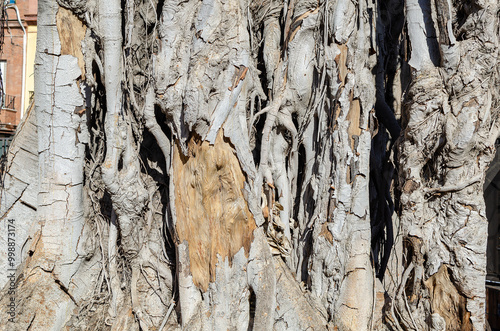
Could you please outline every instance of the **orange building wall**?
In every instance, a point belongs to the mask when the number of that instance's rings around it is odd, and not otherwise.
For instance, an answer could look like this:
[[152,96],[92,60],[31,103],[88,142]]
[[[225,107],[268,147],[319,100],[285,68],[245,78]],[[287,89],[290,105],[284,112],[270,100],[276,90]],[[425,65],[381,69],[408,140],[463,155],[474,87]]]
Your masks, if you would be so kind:
[[[17,20],[15,9],[7,9],[7,14],[6,21],[4,25],[4,41],[3,50],[0,56],[0,60],[6,61],[6,70],[4,74],[5,80],[5,94],[15,97],[14,110],[1,109],[0,114],[0,123],[4,124],[8,123],[18,125],[21,118],[22,91],[23,59],[23,31]],[[27,32],[28,24],[36,26],[37,0],[17,0],[16,4],[19,10],[22,22]]]

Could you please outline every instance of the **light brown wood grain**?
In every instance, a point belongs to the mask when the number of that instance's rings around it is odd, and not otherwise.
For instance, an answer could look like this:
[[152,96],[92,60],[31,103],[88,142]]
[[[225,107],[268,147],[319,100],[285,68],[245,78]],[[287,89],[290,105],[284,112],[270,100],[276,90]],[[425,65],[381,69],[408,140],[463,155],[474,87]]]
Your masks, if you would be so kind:
[[81,20],[69,10],[60,6],[56,16],[56,21],[61,47],[61,55],[74,55],[78,60],[78,64],[82,72],[82,77],[85,77],[85,66],[81,43],[86,35],[86,27]]
[[176,230],[180,242],[187,241],[189,249],[190,266],[194,284],[204,291],[207,290],[209,282],[215,280],[217,256],[221,256],[223,260],[227,257],[230,263],[233,256],[243,247],[247,257],[253,237],[253,231],[256,227],[253,216],[249,210],[243,192],[245,178],[231,144],[223,139],[220,131],[213,147],[208,142],[193,138],[188,142],[189,154],[186,158],[176,144],[173,160],[173,168],[175,191],[175,204],[177,217]]

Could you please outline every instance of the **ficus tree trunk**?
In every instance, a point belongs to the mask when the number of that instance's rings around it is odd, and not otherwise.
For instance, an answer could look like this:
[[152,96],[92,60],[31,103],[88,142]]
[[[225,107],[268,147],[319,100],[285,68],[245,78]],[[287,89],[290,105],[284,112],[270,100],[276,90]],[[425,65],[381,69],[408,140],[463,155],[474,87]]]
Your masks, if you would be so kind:
[[[17,132],[2,174],[2,269],[0,311],[6,330],[386,330],[481,330],[485,328],[485,281],[487,228],[482,186],[499,132],[499,6],[496,0],[455,1],[247,0],[124,0],[39,0],[35,103]],[[9,224],[15,223],[15,266],[9,265]]]

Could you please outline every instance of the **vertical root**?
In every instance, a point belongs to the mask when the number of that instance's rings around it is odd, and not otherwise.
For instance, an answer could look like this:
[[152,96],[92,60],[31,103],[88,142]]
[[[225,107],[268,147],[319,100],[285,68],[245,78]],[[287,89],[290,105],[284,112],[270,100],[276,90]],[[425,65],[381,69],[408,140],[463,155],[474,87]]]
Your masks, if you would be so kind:
[[131,291],[132,308],[134,313],[136,317],[139,322],[140,326],[143,331],[148,331],[151,325],[148,322],[142,312],[141,305],[138,297],[137,288],[137,283],[140,273],[140,267],[137,263],[137,261],[132,262]]
[[167,173],[168,172],[170,160],[170,141],[166,135],[163,132],[161,128],[158,124],[156,120],[154,112],[155,98],[154,88],[152,86],[148,89],[145,101],[144,113],[144,117],[146,121],[145,125],[155,138],[158,145],[163,153],[165,159],[166,169]]
[[114,211],[112,211],[111,218],[108,241],[108,249],[109,271],[110,282],[111,302],[109,310],[109,314],[111,319],[115,319],[117,315],[117,310],[121,305],[123,301],[123,294],[120,283],[118,272],[117,262],[118,254],[117,246],[118,232],[116,215]]

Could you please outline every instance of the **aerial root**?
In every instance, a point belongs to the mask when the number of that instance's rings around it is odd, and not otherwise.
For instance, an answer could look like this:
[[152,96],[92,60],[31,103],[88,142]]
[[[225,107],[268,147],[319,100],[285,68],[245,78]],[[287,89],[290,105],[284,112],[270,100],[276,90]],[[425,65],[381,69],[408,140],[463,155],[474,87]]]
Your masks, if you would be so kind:
[[132,270],[131,283],[131,290],[132,308],[135,316],[139,323],[142,330],[147,331],[151,328],[151,322],[146,319],[147,314],[142,313],[141,305],[138,297],[137,288],[137,283],[140,273],[140,267],[137,262],[133,262],[131,266]]

